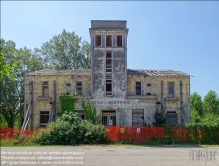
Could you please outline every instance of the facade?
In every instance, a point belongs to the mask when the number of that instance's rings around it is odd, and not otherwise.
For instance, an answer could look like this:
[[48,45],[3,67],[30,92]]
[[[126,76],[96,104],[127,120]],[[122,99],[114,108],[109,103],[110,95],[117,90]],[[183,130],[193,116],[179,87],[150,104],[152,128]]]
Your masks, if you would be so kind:
[[98,114],[101,114],[103,125],[132,126],[144,126],[146,123],[152,126],[155,121],[154,116],[156,109],[166,117],[168,123],[181,125],[190,122],[190,107],[189,103],[190,89],[190,75],[179,71],[167,70],[162,71],[158,70],[135,70],[127,69],[127,42],[128,30],[126,26],[127,21],[100,21],[92,20],[90,29],[91,47],[91,69],[87,70],[42,70],[26,74],[25,106],[26,104],[25,113],[27,114],[22,128],[35,129],[45,126],[49,121],[53,120],[56,115],[59,101],[58,100],[59,95],[63,94],[78,93],[78,100],[75,107],[79,114],[83,116],[83,111],[81,107],[82,100],[89,100],[97,109]]

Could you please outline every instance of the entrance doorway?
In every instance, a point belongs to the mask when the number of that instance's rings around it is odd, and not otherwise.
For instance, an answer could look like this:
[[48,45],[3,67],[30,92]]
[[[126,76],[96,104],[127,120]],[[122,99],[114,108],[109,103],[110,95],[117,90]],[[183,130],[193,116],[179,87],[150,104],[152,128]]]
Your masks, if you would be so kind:
[[103,110],[102,113],[102,124],[105,126],[116,126],[116,111],[114,110]]

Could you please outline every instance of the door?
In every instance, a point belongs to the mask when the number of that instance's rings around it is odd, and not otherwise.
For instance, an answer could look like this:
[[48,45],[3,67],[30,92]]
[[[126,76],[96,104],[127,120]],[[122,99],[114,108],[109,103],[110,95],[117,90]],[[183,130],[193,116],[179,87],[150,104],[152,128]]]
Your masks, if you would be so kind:
[[116,111],[114,110],[103,110],[102,113],[102,124],[105,126],[116,126]]

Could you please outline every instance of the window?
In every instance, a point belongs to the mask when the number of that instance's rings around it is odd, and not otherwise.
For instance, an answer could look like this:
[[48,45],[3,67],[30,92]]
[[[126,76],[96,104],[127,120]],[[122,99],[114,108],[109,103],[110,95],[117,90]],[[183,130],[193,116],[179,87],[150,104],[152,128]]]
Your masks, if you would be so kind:
[[141,95],[141,82],[136,82],[136,87],[135,85],[136,91],[136,95]]
[[101,47],[101,35],[96,35],[95,41],[96,45],[96,47]]
[[112,35],[106,35],[106,47],[112,47]]
[[168,82],[168,95],[174,96],[174,82]]
[[45,127],[47,125],[49,118],[49,111],[40,111],[40,127]]
[[166,120],[167,124],[176,125],[177,123],[177,119],[178,121],[177,116],[177,115],[176,111],[167,111],[166,116]]
[[105,126],[116,126],[116,111],[114,110],[105,110],[103,111],[102,112],[102,124]]
[[43,82],[42,85],[43,86],[42,89],[42,96],[49,96],[48,82]]
[[144,110],[143,109],[139,109],[139,111],[137,108],[136,110],[132,110],[132,126],[144,126]]
[[117,35],[117,45],[118,47],[122,47],[122,35]]
[[84,112],[84,110],[76,110],[77,114],[81,119],[85,119]]
[[112,56],[110,51],[107,51],[106,54],[106,95],[110,95],[108,96],[112,95]]
[[76,82],[76,92],[80,95],[82,95],[82,82]]

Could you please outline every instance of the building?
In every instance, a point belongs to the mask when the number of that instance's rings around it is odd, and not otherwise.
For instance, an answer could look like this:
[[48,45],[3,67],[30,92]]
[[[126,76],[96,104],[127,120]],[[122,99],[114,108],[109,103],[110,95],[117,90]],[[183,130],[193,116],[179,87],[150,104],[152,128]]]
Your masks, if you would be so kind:
[[90,29],[91,47],[91,69],[87,70],[44,70],[28,73],[26,76],[25,105],[27,114],[23,128],[36,129],[46,125],[48,121],[54,118],[57,108],[58,96],[64,93],[68,94],[73,93],[79,93],[78,100],[75,107],[81,116],[83,113],[81,106],[81,100],[89,100],[97,109],[102,118],[102,124],[107,125],[132,126],[142,126],[146,123],[151,125],[155,122],[154,115],[156,110],[160,111],[166,118],[168,123],[181,125],[190,121],[190,107],[189,103],[190,91],[190,75],[179,71],[169,70],[159,71],[161,70],[135,70],[127,69],[127,42],[128,30],[126,26],[127,21],[112,21],[92,20]]

